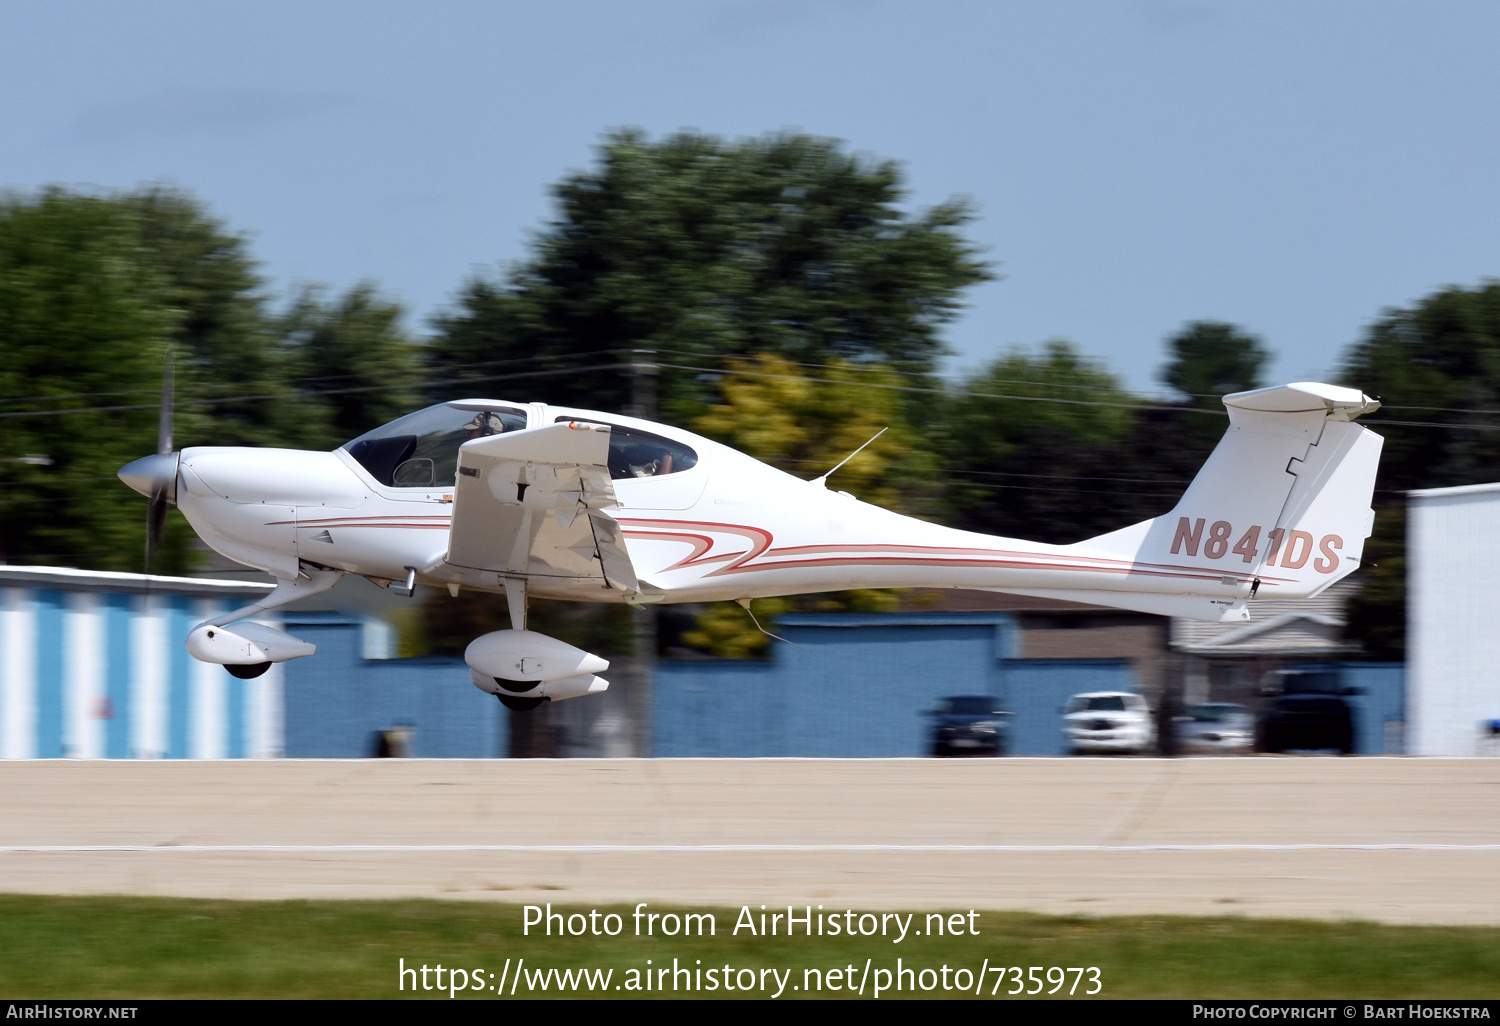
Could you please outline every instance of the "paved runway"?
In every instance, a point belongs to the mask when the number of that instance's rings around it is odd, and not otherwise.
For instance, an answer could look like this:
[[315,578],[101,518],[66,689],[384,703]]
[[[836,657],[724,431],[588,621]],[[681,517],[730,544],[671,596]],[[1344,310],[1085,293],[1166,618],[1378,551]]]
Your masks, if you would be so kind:
[[0,891],[40,893],[121,893],[246,898],[419,896],[584,905],[626,902],[1032,910],[1067,914],[1166,913],[1345,918],[1417,923],[1500,923],[1500,760],[1243,758],[1163,760],[411,760],[216,762],[57,761],[0,763]]

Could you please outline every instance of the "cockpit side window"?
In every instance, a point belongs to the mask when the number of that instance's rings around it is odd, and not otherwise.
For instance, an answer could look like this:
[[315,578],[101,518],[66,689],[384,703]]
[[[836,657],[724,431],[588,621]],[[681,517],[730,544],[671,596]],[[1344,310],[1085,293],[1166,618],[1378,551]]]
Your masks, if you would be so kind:
[[467,403],[433,406],[399,419],[356,438],[342,447],[382,484],[395,487],[455,487],[458,449],[464,442],[480,437],[525,429],[527,424],[526,412],[508,407],[483,407]]
[[[657,435],[635,429],[611,424],[608,464],[611,480],[655,477],[685,471],[697,465],[698,454],[690,447]],[[604,423],[560,415],[555,422]]]

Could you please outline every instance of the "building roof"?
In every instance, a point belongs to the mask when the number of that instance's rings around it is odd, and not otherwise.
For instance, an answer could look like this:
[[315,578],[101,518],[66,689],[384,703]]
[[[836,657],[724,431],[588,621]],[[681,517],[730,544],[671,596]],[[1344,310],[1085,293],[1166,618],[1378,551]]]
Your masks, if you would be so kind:
[[1355,648],[1343,640],[1344,605],[1360,585],[1346,578],[1315,597],[1303,599],[1262,600],[1249,603],[1251,621],[1224,623],[1172,618],[1170,647],[1180,652],[1199,655],[1276,655],[1309,656],[1346,654]]
[[65,567],[39,566],[0,566],[0,587],[51,588],[67,590],[101,589],[137,593],[166,593],[196,596],[259,597],[271,591],[275,585],[268,583],[233,580],[222,580],[87,570]]

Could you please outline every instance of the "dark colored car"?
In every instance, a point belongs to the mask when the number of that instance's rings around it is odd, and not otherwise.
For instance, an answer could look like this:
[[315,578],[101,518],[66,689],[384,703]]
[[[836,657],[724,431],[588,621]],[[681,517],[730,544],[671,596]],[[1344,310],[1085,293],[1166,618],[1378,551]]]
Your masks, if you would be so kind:
[[941,698],[926,712],[931,719],[931,752],[932,756],[975,755],[997,756],[1005,754],[1008,747],[1008,728],[1006,718],[1012,714],[1000,709],[996,698],[986,695],[961,695]]
[[1359,694],[1358,689],[1344,688],[1335,670],[1292,670],[1281,673],[1280,691],[1269,697],[1262,708],[1256,730],[1256,749],[1263,752],[1283,752],[1299,750],[1322,751],[1331,750],[1350,755],[1355,747],[1353,711],[1345,696]]

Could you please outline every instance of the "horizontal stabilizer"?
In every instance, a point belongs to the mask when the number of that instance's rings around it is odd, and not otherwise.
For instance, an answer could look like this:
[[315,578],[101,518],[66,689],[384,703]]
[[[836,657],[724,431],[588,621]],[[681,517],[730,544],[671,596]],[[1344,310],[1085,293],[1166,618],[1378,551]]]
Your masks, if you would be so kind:
[[1365,395],[1357,389],[1314,382],[1298,382],[1285,385],[1275,386],[1225,395],[1222,400],[1227,408],[1279,413],[1301,413],[1310,412],[1325,413],[1337,420],[1351,420],[1380,408],[1380,402]]

